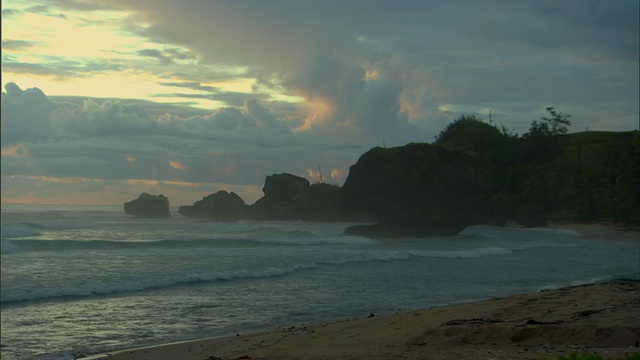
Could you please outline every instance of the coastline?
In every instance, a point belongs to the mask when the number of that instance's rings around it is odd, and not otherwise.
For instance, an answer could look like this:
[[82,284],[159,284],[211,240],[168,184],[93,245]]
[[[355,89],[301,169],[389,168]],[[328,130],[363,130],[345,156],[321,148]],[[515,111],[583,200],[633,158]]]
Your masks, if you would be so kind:
[[[456,304],[382,316],[307,324],[293,324],[289,327],[222,337],[184,341],[94,355],[82,359],[92,360],[173,359],[195,360],[262,359],[457,359],[539,359],[543,357],[554,359],[559,355],[567,355],[575,351],[599,355],[606,359],[623,357],[628,354],[640,353],[640,278],[631,280],[618,280],[508,296],[470,303]],[[625,241],[640,241],[640,227],[623,227],[607,224],[559,223],[544,228],[575,231],[588,238],[615,238]]]
[[216,359],[457,359],[463,358],[486,359],[526,359],[555,358],[575,351],[600,355],[606,358],[616,358],[640,352],[640,280],[616,280],[605,283],[583,285],[504,297],[476,302],[425,309],[385,316],[372,316],[365,318],[304,325],[225,337],[181,342],[91,356],[85,359],[127,360],[132,359],[176,359],[193,360]]
[[546,228],[557,229],[572,230],[577,232],[584,236],[602,236],[608,238],[614,237],[626,240],[636,240],[640,241],[640,225],[618,225],[604,222],[602,223],[582,223],[562,222],[558,222],[553,224],[549,224]]

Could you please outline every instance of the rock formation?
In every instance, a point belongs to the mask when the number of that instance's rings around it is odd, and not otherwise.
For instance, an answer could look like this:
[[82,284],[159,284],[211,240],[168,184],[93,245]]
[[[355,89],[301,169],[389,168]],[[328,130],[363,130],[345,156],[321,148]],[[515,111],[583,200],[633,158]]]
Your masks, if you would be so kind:
[[149,218],[166,218],[171,217],[169,210],[169,201],[167,197],[163,195],[151,195],[147,193],[141,193],[137,199],[124,203],[124,209],[126,214],[136,216],[134,217]]
[[214,220],[235,220],[247,217],[247,206],[242,198],[235,193],[222,190],[209,195],[189,206],[180,206],[179,213],[185,216],[195,218],[208,218]]
[[338,207],[340,187],[323,183],[311,185],[307,179],[287,173],[267,175],[263,189],[264,196],[251,205],[246,205],[242,199],[233,192],[219,191],[205,197],[191,206],[183,206],[179,207],[179,213],[188,217],[227,221],[244,219],[265,220],[353,220],[355,215],[342,212]]

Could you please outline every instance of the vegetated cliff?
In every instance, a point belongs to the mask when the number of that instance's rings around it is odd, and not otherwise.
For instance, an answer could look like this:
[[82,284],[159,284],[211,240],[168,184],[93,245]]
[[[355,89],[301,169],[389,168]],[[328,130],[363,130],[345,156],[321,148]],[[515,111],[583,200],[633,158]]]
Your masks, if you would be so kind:
[[624,132],[590,132],[569,134],[531,133],[519,138],[474,118],[464,117],[444,129],[433,145],[415,143],[393,148],[375,148],[362,155],[352,168],[340,194],[341,207],[351,211],[367,211],[379,221],[377,225],[350,228],[348,232],[371,236],[455,233],[468,225],[484,223],[502,225],[510,219],[527,226],[545,225],[549,220],[588,221],[604,221],[640,224],[640,137],[638,131]]
[[126,214],[136,216],[134,217],[149,218],[166,218],[171,217],[169,210],[169,201],[167,197],[163,195],[151,195],[147,193],[141,193],[138,198],[124,203],[124,209]]
[[478,157],[432,145],[412,143],[405,146],[386,149],[377,147],[365,153],[351,169],[340,195],[340,202],[344,209],[352,211],[366,211],[378,220],[378,225],[370,227],[357,227],[350,230],[367,235],[415,235],[456,233],[469,225],[483,222],[488,217],[489,205],[487,196],[491,191],[490,172],[483,166],[484,162]]
[[554,126],[553,119],[568,119],[564,114],[555,112],[549,123],[535,123],[530,132],[521,137],[472,117],[464,116],[447,126],[440,134],[434,144],[415,143],[393,148],[374,148],[365,153],[351,169],[343,188],[323,183],[311,184],[304,178],[289,174],[275,174],[267,177],[263,188],[264,196],[252,205],[246,205],[238,195],[221,191],[210,195],[190,206],[180,206],[180,214],[191,217],[201,217],[217,220],[255,219],[264,220],[363,220],[362,213],[369,214],[378,224],[348,228],[347,232],[370,236],[387,236],[455,234],[467,226],[477,224],[503,225],[510,220],[526,226],[544,225],[549,221],[604,221],[625,224],[640,224],[640,137],[639,131],[621,132],[590,132],[566,134],[564,129]]

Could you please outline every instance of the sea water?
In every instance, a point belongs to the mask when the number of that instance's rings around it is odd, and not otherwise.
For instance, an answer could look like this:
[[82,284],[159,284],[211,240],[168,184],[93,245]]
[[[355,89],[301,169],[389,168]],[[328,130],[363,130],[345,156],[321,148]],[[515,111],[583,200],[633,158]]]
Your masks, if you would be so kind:
[[72,359],[77,356],[175,341],[227,335],[308,323],[385,314],[454,303],[466,302],[511,294],[619,278],[638,278],[640,249],[637,241],[609,236],[581,234],[575,231],[551,229],[510,229],[481,226],[467,228],[458,235],[449,237],[375,240],[342,234],[345,228],[354,224],[345,222],[257,221],[213,222],[186,218],[176,213],[169,219],[138,219],[126,216],[121,207],[93,207],[2,205],[1,305],[1,359]]

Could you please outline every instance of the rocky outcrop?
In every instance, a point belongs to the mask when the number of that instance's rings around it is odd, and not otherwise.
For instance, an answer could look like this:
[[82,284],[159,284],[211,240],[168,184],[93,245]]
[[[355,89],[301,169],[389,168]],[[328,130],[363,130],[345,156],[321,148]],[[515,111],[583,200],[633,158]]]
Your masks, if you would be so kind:
[[124,203],[124,209],[126,214],[142,218],[166,218],[171,217],[169,210],[169,201],[167,197],[163,195],[151,195],[147,193],[141,193],[137,199]]
[[353,214],[342,212],[338,206],[340,187],[323,183],[311,185],[307,179],[287,173],[268,175],[263,188],[264,196],[251,205],[246,205],[242,199],[233,192],[219,191],[206,197],[190,206],[183,206],[179,207],[179,213],[188,217],[227,221],[244,219],[265,220],[321,220],[325,221],[358,220],[363,219]]
[[266,178],[263,190],[264,196],[255,202],[251,207],[251,213],[254,218],[262,219],[293,218],[301,214],[296,210],[300,206],[300,202],[308,196],[310,188],[310,184],[307,179],[287,173],[281,174],[274,174]]
[[180,206],[179,213],[185,216],[195,218],[208,218],[214,220],[234,220],[246,218],[248,213],[247,206],[242,198],[235,193],[222,190],[209,195],[189,206]]
[[349,233],[370,236],[394,236],[398,234],[415,235],[426,235],[455,234],[465,227],[482,221],[486,216],[488,201],[482,197],[484,184],[488,183],[482,162],[475,157],[429,144],[410,144],[402,147],[390,148],[375,148],[362,155],[356,164],[351,167],[349,175],[340,193],[340,202],[343,208],[352,211],[362,211],[370,214],[379,222],[374,226],[359,226],[348,230]]

